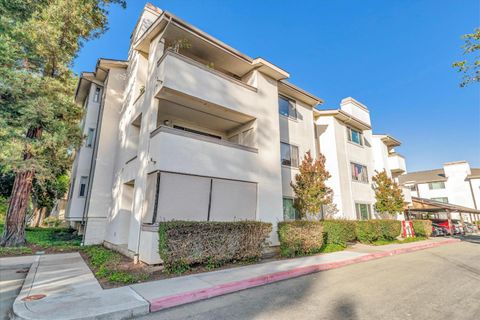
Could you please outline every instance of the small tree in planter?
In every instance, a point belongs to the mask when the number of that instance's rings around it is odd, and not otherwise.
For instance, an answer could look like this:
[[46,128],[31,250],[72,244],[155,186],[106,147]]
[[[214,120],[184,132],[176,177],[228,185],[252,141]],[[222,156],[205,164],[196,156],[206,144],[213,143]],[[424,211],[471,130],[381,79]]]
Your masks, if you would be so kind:
[[398,213],[403,211],[404,205],[404,197],[400,188],[398,184],[391,178],[387,174],[384,169],[381,173],[376,171],[376,175],[372,178],[373,182],[373,186],[375,191],[376,202],[374,206],[376,211],[380,213],[384,217],[391,217]]
[[301,219],[305,218],[308,215],[319,215],[323,206],[332,207],[333,190],[326,185],[326,180],[332,177],[325,167],[325,158],[321,153],[315,161],[312,157],[309,150],[305,155],[303,160],[299,167],[299,172],[295,177],[295,182],[291,182],[291,186],[295,194],[294,207],[298,212]]

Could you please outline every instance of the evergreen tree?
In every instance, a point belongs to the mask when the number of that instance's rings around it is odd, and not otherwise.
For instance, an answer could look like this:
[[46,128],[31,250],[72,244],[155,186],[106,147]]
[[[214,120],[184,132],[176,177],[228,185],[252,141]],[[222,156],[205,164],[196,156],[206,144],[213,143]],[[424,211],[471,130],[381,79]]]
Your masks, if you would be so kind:
[[376,171],[376,175],[372,178],[374,186],[376,201],[375,205],[375,210],[383,215],[394,216],[395,214],[403,212],[404,204],[404,197],[401,189],[397,183],[393,179],[388,176],[386,171],[384,169],[381,173]]
[[82,108],[76,105],[73,100],[76,78],[70,68],[71,64],[83,42],[97,37],[107,29],[107,9],[109,4],[118,3],[125,7],[125,0],[0,0],[0,162],[9,170],[16,173],[5,221],[4,232],[0,240],[0,246],[19,246],[25,244],[24,232],[26,211],[34,179],[40,186],[54,180],[71,165],[71,151],[78,146],[82,139],[79,124],[82,114]]
[[309,150],[304,156],[303,160],[299,167],[299,172],[295,177],[295,183],[291,182],[291,186],[295,194],[294,207],[298,212],[301,218],[304,218],[308,215],[319,215],[323,206],[332,205],[333,190],[326,185],[326,181],[331,177],[330,173],[325,169],[325,158],[321,153],[315,161],[312,157]]

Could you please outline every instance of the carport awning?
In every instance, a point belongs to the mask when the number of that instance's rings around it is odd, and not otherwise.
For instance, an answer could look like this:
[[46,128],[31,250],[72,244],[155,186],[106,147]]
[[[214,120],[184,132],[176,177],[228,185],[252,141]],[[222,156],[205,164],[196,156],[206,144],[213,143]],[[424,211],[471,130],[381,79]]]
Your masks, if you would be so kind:
[[456,212],[463,213],[480,214],[480,210],[475,209],[457,205],[446,203],[441,202],[429,199],[414,197],[412,197],[413,208],[409,209],[413,211],[437,213],[442,212]]

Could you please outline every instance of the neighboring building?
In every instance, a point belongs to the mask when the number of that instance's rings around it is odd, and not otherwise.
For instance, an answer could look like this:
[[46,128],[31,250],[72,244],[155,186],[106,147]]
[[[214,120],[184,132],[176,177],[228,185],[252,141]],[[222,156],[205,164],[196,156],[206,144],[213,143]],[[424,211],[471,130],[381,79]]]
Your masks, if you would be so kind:
[[[372,186],[372,177],[378,172],[385,170],[389,176],[395,179],[406,170],[405,161],[403,157],[394,152],[394,147],[400,146],[400,142],[389,135],[372,135],[372,130],[369,111],[366,106],[352,98],[346,98],[341,101],[340,109],[334,110],[315,110],[315,122],[317,130],[318,148],[326,158],[326,167],[332,176],[329,183],[334,192],[334,201],[340,214],[334,215],[351,219],[368,219],[378,217],[374,211],[375,196]],[[411,200],[408,190],[403,190],[407,205]]]
[[470,168],[470,165],[465,161],[444,163],[443,168],[433,170],[414,172],[403,175],[399,177],[400,184],[411,189],[412,196],[418,197],[465,207],[480,210],[480,168]]
[[227,221],[249,219],[271,222],[274,226],[270,241],[277,244],[276,222],[286,219],[294,219],[293,194],[290,184],[305,153],[310,150],[313,155],[324,152],[332,178],[328,182],[334,190],[338,213],[334,216],[352,219],[373,217],[374,196],[370,181],[375,169],[385,169],[394,177],[406,169],[390,159],[396,158],[392,148],[400,143],[389,136],[372,136],[368,108],[351,98],[343,99],[340,110],[319,111],[315,107],[323,100],[287,82],[289,73],[261,58],[250,58],[171,14],[147,4],[132,34],[128,61],[99,59],[94,73],[82,73],[76,93],[76,101],[86,107],[86,115],[82,127],[87,140],[77,153],[73,170],[67,219],[83,231],[85,244],[106,243],[147,263],[159,263],[156,222],[167,220],[208,220]]

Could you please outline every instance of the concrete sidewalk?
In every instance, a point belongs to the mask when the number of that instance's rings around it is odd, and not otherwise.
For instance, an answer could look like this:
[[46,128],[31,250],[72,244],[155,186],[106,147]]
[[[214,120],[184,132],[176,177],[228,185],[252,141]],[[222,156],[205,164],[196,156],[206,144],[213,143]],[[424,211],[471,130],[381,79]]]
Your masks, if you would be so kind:
[[[149,304],[128,286],[114,289],[103,290],[85,262],[78,253],[68,253],[40,256],[36,256],[27,275],[20,293],[13,304],[13,312],[16,319],[46,319],[50,320],[85,319],[125,319],[149,313]],[[37,300],[29,300],[29,298],[42,298]]]
[[356,245],[350,250],[300,258],[280,260],[265,263],[198,274],[132,285],[131,288],[138,293],[149,302],[151,312],[157,311],[168,308],[241,290],[312,273],[336,268],[352,264],[398,254],[435,247],[441,245],[461,241],[456,239],[435,238],[429,240],[404,244],[397,244],[373,247],[362,245]]
[[[13,309],[16,319],[46,319],[50,320],[61,319],[125,319],[168,308],[245,289],[316,272],[397,254],[430,248],[458,241],[459,239],[435,239],[405,244],[388,245],[376,247],[360,245],[356,245],[350,250],[307,257],[281,260],[174,278],[143,283],[112,289],[103,290],[86,264],[78,253],[60,254],[40,256],[25,259],[33,261],[20,293],[13,304]],[[38,300],[25,299],[25,297],[43,297]]]

